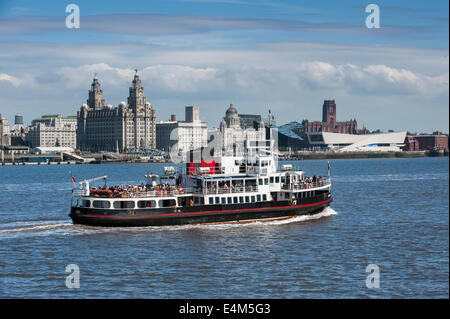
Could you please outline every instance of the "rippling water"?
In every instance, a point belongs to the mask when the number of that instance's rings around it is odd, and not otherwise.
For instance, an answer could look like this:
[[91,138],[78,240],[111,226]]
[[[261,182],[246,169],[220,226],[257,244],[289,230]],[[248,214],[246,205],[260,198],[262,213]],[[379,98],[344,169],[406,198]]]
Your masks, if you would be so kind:
[[[70,170],[78,180],[107,174],[113,184],[142,182],[144,173],[161,171],[162,164],[34,166],[0,167],[0,298],[77,298],[82,297],[105,298],[299,298],[449,298],[449,187],[448,158],[421,158],[414,159],[331,160],[334,203],[319,215],[265,223],[157,227],[151,228],[98,228],[72,224],[68,216],[71,185]],[[76,263],[80,269],[80,289],[66,289],[66,267]],[[380,272],[380,289],[366,288],[367,264],[378,264]],[[295,163],[311,174],[326,175],[327,161],[303,161]]]

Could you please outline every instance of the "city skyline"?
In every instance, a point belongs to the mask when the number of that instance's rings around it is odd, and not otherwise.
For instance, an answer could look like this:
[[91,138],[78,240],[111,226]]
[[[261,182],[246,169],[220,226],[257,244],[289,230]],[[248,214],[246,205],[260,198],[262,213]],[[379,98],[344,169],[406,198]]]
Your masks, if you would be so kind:
[[126,100],[128,84],[137,67],[146,90],[147,98],[155,108],[157,120],[167,120],[172,113],[181,119],[185,105],[197,105],[202,109],[201,120],[217,127],[224,109],[231,101],[243,113],[267,114],[270,108],[280,124],[306,119],[319,120],[323,100],[334,99],[339,106],[341,119],[357,118],[359,125],[371,129],[419,132],[448,131],[448,2],[440,1],[424,4],[414,0],[405,9],[400,1],[378,1],[381,13],[381,29],[367,29],[364,24],[367,14],[359,1],[350,1],[340,5],[327,0],[316,4],[287,1],[268,1],[220,0],[214,1],[187,0],[183,1],[137,1],[133,8],[120,4],[106,6],[103,0],[93,4],[83,0],[75,2],[80,8],[80,29],[67,29],[64,24],[67,15],[64,4],[53,1],[37,4],[30,1],[5,1],[0,6],[0,113],[12,123],[16,113],[23,113],[26,123],[43,114],[74,115],[85,99],[93,76],[97,72],[105,94],[106,103],[115,106]]

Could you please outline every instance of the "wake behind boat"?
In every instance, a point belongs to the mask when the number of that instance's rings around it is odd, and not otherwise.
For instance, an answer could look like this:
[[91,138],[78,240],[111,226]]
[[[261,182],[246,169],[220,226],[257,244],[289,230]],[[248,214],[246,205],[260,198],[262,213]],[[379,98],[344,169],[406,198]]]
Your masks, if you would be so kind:
[[[164,175],[160,176],[150,174],[146,176],[146,184],[134,185],[107,186],[105,176],[83,181],[73,190],[70,216],[74,223],[98,226],[154,226],[238,222],[263,221],[287,218],[302,215],[319,213],[332,202],[330,178],[319,176],[307,177],[302,170],[293,168],[291,164],[282,165],[278,171],[273,153],[269,155],[241,156],[225,156],[215,157],[209,161],[189,162],[183,170],[173,166],[164,167]],[[93,188],[90,184],[103,179],[105,183],[103,187]]]

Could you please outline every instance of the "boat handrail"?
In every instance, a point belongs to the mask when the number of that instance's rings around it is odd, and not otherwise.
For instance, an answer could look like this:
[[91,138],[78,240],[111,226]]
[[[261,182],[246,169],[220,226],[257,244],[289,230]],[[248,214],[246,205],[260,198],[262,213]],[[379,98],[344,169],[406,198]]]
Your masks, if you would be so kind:
[[225,187],[211,188],[212,187],[200,189],[195,191],[198,194],[206,194],[204,195],[213,194],[225,194],[236,193],[257,192],[259,187],[255,186],[251,187],[251,186],[242,187],[238,187],[234,186],[235,187],[231,187],[223,188]]
[[311,182],[303,181],[296,183],[295,184],[291,183],[288,185],[283,185],[282,189],[285,190],[301,190],[306,189],[317,188],[331,185],[331,183],[330,179],[324,179],[321,181]]

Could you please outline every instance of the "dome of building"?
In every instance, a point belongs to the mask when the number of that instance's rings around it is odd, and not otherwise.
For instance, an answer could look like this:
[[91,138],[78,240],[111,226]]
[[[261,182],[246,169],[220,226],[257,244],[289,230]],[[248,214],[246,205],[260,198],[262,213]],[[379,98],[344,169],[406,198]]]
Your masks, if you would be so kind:
[[238,113],[236,109],[233,104],[230,104],[230,107],[227,109],[226,114],[227,115],[236,114]]

